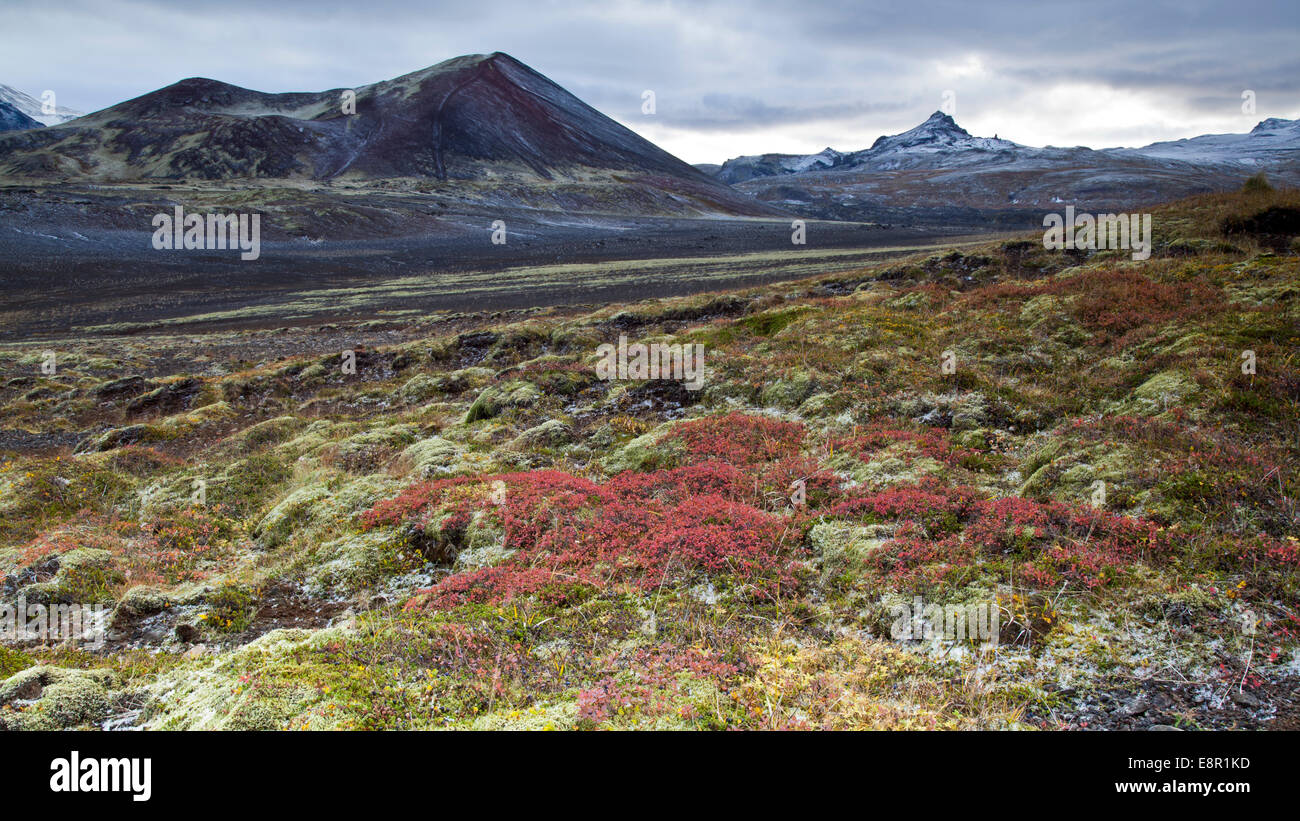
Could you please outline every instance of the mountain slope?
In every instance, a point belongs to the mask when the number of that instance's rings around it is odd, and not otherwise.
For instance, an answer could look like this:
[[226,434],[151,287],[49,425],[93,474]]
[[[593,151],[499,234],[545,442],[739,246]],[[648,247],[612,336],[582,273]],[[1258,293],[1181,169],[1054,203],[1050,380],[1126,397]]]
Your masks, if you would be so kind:
[[62,106],[56,106],[54,114],[48,114],[43,111],[41,102],[22,92],[9,86],[0,84],[0,103],[5,103],[39,123],[46,126],[57,125],[74,119],[81,116],[82,112]]
[[830,149],[811,155],[767,155],[735,158],[724,163],[715,176],[760,199],[814,217],[912,222],[993,221],[1009,225],[1028,224],[1063,203],[1098,209],[1123,209],[1211,191],[1236,189],[1244,177],[1261,169],[1282,183],[1300,184],[1300,121],[1265,120],[1247,135],[1213,135],[1131,149],[1031,147],[1000,139],[971,136],[943,112],[936,112],[922,124],[901,134],[881,137],[867,150],[843,153]]
[[[0,138],[0,173],[34,177],[55,175],[102,180],[186,179],[221,180],[240,178],[365,181],[405,178],[476,182],[519,181],[543,184],[561,180],[607,185],[630,182],[654,192],[668,209],[675,197],[699,210],[762,214],[772,210],[740,195],[598,112],[550,80],[506,54],[462,56],[404,76],[355,89],[355,112],[344,110],[346,89],[307,93],[266,94],[207,79],[192,78],[92,114],[50,132]],[[615,174],[637,174],[633,180],[616,180]],[[601,207],[598,191],[588,210]]]
[[1111,153],[1136,155],[1153,158],[1172,159],[1204,164],[1238,165],[1250,167],[1295,160],[1300,151],[1300,120],[1270,118],[1262,121],[1248,134],[1203,135],[1194,138],[1156,143],[1137,149],[1112,149]]
[[31,129],[43,127],[41,123],[28,116],[9,103],[0,102],[0,132]]

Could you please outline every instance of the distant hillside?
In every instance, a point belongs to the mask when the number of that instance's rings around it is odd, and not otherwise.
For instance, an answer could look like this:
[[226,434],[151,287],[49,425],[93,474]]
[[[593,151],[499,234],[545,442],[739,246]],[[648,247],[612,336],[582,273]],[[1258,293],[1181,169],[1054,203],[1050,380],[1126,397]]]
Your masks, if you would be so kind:
[[1065,202],[1084,207],[1121,209],[1195,194],[1237,189],[1244,178],[1262,170],[1281,184],[1300,185],[1300,122],[1269,118],[1247,134],[1210,135],[1134,149],[1036,148],[997,138],[974,137],[943,112],[936,112],[922,124],[901,134],[881,137],[868,149],[841,153],[831,147],[812,155],[771,154],[736,157],[724,163],[714,175],[761,200],[814,217],[911,222],[944,221],[975,213],[1009,225],[1026,223]]
[[24,130],[44,127],[41,123],[28,116],[7,102],[0,102],[0,132],[7,131]]
[[[249,179],[293,179],[352,182],[397,179],[460,181],[483,184],[581,182],[589,189],[555,205],[562,210],[587,211],[639,209],[660,212],[772,213],[772,209],[738,194],[607,117],[540,74],[507,55],[498,53],[455,58],[404,76],[351,90],[267,94],[208,79],[192,78],[86,116],[62,128],[0,137],[0,173],[31,179],[61,178],[118,181],[157,179],[222,180]],[[628,190],[647,194],[635,207],[625,204]],[[467,191],[467,195],[483,199],[491,191]]]
[[57,125],[80,117],[82,112],[62,106],[56,106],[53,113],[45,113],[41,102],[31,96],[9,86],[0,84],[0,103],[5,103],[42,125],[48,126]]

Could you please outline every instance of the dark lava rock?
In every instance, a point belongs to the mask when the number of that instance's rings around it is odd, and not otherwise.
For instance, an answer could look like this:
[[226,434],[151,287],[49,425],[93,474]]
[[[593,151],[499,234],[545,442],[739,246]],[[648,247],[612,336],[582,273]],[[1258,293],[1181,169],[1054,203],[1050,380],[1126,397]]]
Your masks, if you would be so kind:
[[110,400],[136,396],[154,387],[152,383],[137,375],[133,375],[103,383],[92,390],[92,394],[99,399]]
[[131,401],[127,406],[127,411],[132,414],[153,411],[172,413],[186,409],[201,389],[202,383],[197,378],[186,378],[174,383],[162,386]]
[[148,425],[131,425],[109,430],[95,438],[83,441],[77,448],[77,452],[100,452],[114,449],[142,441],[149,432]]
[[1145,712],[1149,709],[1150,705],[1147,699],[1143,696],[1138,696],[1123,705],[1120,709],[1121,713],[1128,716],[1136,716]]

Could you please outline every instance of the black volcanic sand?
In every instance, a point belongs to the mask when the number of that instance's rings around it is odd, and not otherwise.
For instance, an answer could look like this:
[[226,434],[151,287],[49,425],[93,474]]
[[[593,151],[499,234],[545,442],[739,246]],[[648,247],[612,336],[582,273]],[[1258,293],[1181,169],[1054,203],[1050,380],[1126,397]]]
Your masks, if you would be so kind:
[[[140,331],[163,319],[172,331],[278,327],[367,318],[391,313],[501,310],[573,304],[599,304],[686,294],[812,275],[806,255],[823,251],[841,269],[974,233],[970,228],[934,229],[890,228],[860,223],[808,222],[806,246],[792,245],[790,221],[569,216],[534,212],[505,214],[509,231],[505,245],[492,245],[490,214],[444,216],[440,223],[460,229],[425,235],[339,241],[267,240],[264,226],[260,259],[241,262],[238,251],[154,251],[150,232],[80,224],[73,218],[45,224],[3,213],[0,223],[0,280],[5,292],[0,338],[17,341],[81,334],[89,329],[113,333]],[[661,260],[718,257],[717,264],[695,260],[683,276],[660,276],[655,268],[606,280],[598,268],[533,277],[519,268],[633,260]],[[418,279],[417,287],[396,289],[394,281]],[[735,261],[737,254],[765,254],[762,260]],[[242,314],[181,321],[218,311]],[[357,289],[342,299],[327,291],[340,288]],[[494,286],[494,272],[515,271]],[[782,266],[786,251],[797,265]],[[861,249],[861,256],[842,254],[845,249]],[[478,285],[466,288],[467,277]]]

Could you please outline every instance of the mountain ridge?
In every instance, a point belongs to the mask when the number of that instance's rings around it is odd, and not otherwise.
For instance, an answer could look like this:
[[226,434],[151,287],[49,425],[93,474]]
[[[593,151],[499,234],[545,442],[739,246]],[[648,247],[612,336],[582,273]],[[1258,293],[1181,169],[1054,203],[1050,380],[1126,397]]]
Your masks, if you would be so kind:
[[[543,179],[552,177],[553,165],[584,162],[599,167],[635,169],[639,163],[657,170],[705,179],[703,174],[598,112],[539,73],[502,52],[454,58],[415,72],[355,88],[356,115],[343,112],[342,97],[349,89],[308,92],[265,93],[204,77],[191,77],[82,117],[76,128],[133,128],[144,122],[159,122],[164,128],[185,133],[186,126],[219,128],[234,121],[260,122],[261,128],[301,149],[319,143],[326,156],[311,157],[309,162],[281,162],[250,168],[254,176],[289,176],[334,177],[352,170],[378,176],[431,175],[443,180],[460,172],[448,155],[522,163]],[[129,152],[119,178],[167,176],[162,170],[211,178],[221,168],[187,167],[188,157],[169,157],[170,167],[160,168]],[[490,103],[500,105],[515,133],[495,122],[489,129],[469,117]],[[429,145],[411,145],[410,129],[393,131],[403,118],[431,129]],[[359,139],[361,152],[340,164],[329,161],[329,150]],[[560,139],[548,138],[540,126],[548,126]],[[152,147],[164,146],[172,134],[164,134]],[[296,128],[302,139],[282,132]],[[53,137],[66,142],[67,129]],[[367,121],[379,117],[379,126]]]
[[924,122],[900,134],[879,136],[867,150],[841,152],[830,147],[816,154],[764,154],[731,158],[716,169],[714,176],[761,201],[772,203],[809,217],[911,223],[945,222],[957,216],[980,213],[1005,225],[1025,225],[1065,202],[1088,207],[1121,209],[1239,187],[1245,177],[1261,171],[1285,185],[1300,185],[1300,120],[1265,119],[1246,134],[1202,136],[1136,148],[1032,147],[1001,139],[973,136],[943,112],[936,112]]
[[8,102],[0,101],[0,132],[27,130],[46,127],[41,123],[32,118]]
[[57,125],[77,118],[82,116],[82,112],[62,106],[56,106],[53,113],[45,113],[42,103],[29,95],[14,88],[0,83],[0,103],[6,103],[33,120],[45,126]]
[[[1161,141],[1137,148],[1122,147],[1095,149],[1085,147],[1029,146],[998,138],[976,137],[957,124],[951,116],[937,110],[927,120],[907,131],[878,137],[868,149],[842,152],[829,146],[816,154],[792,154],[774,153],[738,156],[724,161],[714,175],[728,182],[738,182],[758,176],[772,176],[841,167],[855,167],[867,165],[882,169],[881,157],[889,153],[900,153],[912,149],[940,151],[944,149],[1017,152],[1093,152],[1104,155],[1178,158],[1177,150],[1183,146],[1221,145],[1228,143],[1235,147],[1252,138],[1270,139],[1269,150],[1300,150],[1300,119],[1268,118],[1261,121],[1249,133],[1205,135],[1171,141]],[[1231,161],[1220,156],[1219,162]]]
[[191,77],[90,114],[54,129],[0,135],[0,172],[10,176],[111,182],[157,180],[295,180],[325,182],[430,181],[453,183],[467,196],[490,199],[503,183],[523,183],[539,190],[562,183],[582,187],[576,195],[558,194],[557,210],[619,210],[628,207],[618,185],[630,186],[653,212],[772,215],[775,209],[737,193],[596,110],[537,71],[503,52],[461,56],[391,79],[347,89],[306,92],[266,93],[207,78]]

